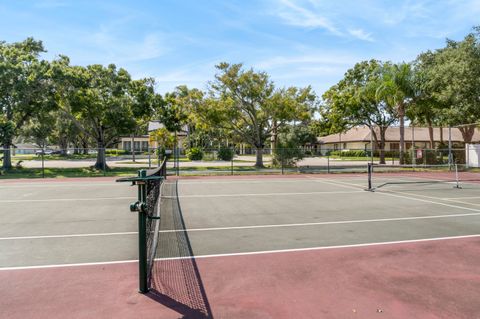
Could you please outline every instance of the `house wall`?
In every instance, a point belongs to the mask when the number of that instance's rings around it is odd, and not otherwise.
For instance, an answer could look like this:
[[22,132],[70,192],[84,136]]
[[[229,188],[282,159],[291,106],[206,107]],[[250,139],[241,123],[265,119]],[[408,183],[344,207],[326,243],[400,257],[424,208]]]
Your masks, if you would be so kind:
[[[344,142],[340,143],[331,143],[321,144],[317,146],[317,150],[321,155],[325,155],[328,151],[341,150],[363,150],[367,151],[371,149],[370,143],[364,142]],[[384,150],[389,151],[399,151],[399,142],[386,142]],[[416,148],[429,149],[429,142],[417,142],[416,140],[415,145]],[[413,143],[409,142],[406,142],[406,150],[411,149]],[[373,148],[376,149],[376,147]]]
[[[133,143],[134,143],[133,147],[136,152],[143,152],[148,151],[149,145],[149,137],[134,137],[133,139]],[[118,145],[118,149],[124,150],[127,151],[132,151],[132,137],[121,137]]]

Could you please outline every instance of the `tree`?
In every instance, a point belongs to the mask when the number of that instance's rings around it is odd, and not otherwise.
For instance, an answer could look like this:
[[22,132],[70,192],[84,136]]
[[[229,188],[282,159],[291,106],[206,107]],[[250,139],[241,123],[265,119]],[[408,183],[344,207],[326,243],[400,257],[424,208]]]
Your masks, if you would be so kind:
[[217,66],[218,73],[209,88],[209,95],[203,103],[194,106],[195,116],[210,126],[222,128],[232,132],[244,141],[250,144],[256,148],[256,167],[263,167],[263,152],[266,142],[276,130],[295,120],[305,120],[311,116],[315,108],[316,96],[310,87],[300,89],[293,87],[282,89],[276,89],[273,83],[265,72],[256,72],[252,69],[243,71],[242,64],[234,64],[222,63]]
[[304,157],[304,151],[303,146],[309,143],[312,144],[316,142],[316,135],[312,133],[312,132],[306,124],[302,124],[298,125],[289,125],[282,128],[278,135],[278,147],[274,149],[274,161],[275,163],[289,166],[300,160]]
[[37,41],[32,38],[28,38],[22,42],[8,44],[4,42],[0,42],[0,136],[0,142],[4,149],[3,164],[3,169],[9,169],[12,167],[10,149],[14,137],[18,134],[19,130],[33,115],[51,111],[55,107],[54,98],[54,88],[51,76],[50,62],[43,60],[39,60],[39,55],[45,51],[41,41]]
[[427,125],[429,132],[430,148],[435,148],[433,132],[433,125],[435,124],[441,127],[444,121],[442,117],[442,112],[445,105],[436,98],[432,93],[429,72],[434,65],[435,55],[430,51],[419,55],[413,64],[414,72],[414,82],[415,92],[411,107],[407,111],[407,116],[411,121],[412,124]]
[[105,157],[105,148],[113,144],[120,135],[130,134],[134,130],[136,123],[134,116],[139,117],[149,113],[151,109],[151,104],[136,101],[131,94],[131,78],[127,71],[112,64],[106,67],[99,65],[91,65],[86,67],[70,66],[67,58],[56,65],[57,76],[62,79],[59,91],[59,103],[63,112],[72,120],[75,125],[86,137],[94,140],[97,148],[97,158],[94,167],[100,169],[106,168]]
[[414,79],[414,74],[410,63],[392,64],[388,63],[383,66],[382,84],[378,87],[377,94],[379,99],[383,99],[386,103],[395,108],[398,117],[399,123],[400,139],[399,143],[400,159],[400,164],[404,164],[405,144],[404,124],[407,108],[411,103],[415,94]]
[[425,70],[425,87],[436,100],[443,104],[440,114],[443,123],[450,126],[457,126],[461,132],[465,142],[471,142],[476,127],[475,123],[480,120],[480,75],[480,27],[475,27],[473,32],[469,34],[461,41],[447,40],[446,47],[423,55],[431,55],[432,61]]
[[[146,132],[147,130],[148,123],[151,119],[157,107],[163,103],[162,96],[154,93],[154,86],[155,82],[153,78],[145,78],[143,79],[135,80],[131,81],[128,90],[133,117],[136,122],[133,129],[132,135],[135,136],[139,134],[139,132]],[[132,159],[135,163],[135,155],[134,142],[132,137]]]
[[396,109],[392,107],[377,95],[377,91],[383,82],[383,63],[376,60],[371,60],[358,63],[351,69],[347,71],[343,79],[324,93],[323,98],[324,102],[322,110],[326,120],[330,122],[330,127],[334,127],[346,130],[352,127],[364,125],[370,128],[374,141],[380,151],[380,163],[385,163],[384,149],[385,147],[385,135],[386,131],[397,119]]

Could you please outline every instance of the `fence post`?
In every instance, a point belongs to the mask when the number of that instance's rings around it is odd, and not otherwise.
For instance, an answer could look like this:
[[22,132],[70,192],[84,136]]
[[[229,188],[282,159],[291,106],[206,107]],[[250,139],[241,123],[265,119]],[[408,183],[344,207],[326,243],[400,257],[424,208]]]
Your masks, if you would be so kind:
[[147,148],[148,156],[149,169],[151,169],[151,151],[150,147]]
[[104,158],[103,163],[103,175],[106,176],[106,163],[107,159],[106,150],[107,149],[103,148],[103,154]]
[[368,163],[367,169],[368,179],[368,188],[367,190],[371,191],[372,189],[372,180],[371,180],[373,164],[372,163]]
[[45,150],[43,148],[41,153],[42,167],[42,178],[45,178],[44,160],[44,154]]
[[232,148],[231,166],[231,175],[234,175],[234,158],[235,150],[236,149]]

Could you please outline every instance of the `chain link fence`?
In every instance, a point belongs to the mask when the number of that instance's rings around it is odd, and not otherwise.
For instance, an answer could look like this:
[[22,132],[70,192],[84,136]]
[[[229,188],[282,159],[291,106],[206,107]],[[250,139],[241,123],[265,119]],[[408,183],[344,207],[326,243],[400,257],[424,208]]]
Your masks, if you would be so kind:
[[[98,149],[94,148],[84,149],[73,148],[65,149],[34,148],[28,149],[0,149],[0,165],[3,166],[3,159],[10,152],[12,169],[1,169],[0,178],[76,177],[113,176],[127,176],[136,174],[137,170],[157,167],[166,156],[168,160],[167,167],[169,175],[187,176],[192,175],[222,175],[316,173],[366,172],[368,163],[396,165],[401,163],[399,150],[372,151],[364,149],[322,150],[312,147],[262,149],[259,156],[255,149],[241,149],[228,147],[218,148],[178,148],[170,150],[150,148],[144,151],[129,151],[118,149]],[[403,155],[403,165],[446,165],[451,164],[466,165],[466,149],[417,149],[406,150]]]

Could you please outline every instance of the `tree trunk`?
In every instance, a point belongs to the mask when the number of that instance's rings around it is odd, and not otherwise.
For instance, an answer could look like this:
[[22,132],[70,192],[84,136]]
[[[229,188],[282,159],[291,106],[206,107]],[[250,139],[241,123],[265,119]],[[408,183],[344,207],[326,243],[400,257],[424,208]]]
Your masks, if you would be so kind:
[[7,143],[9,142],[3,144],[3,163],[2,168],[6,170],[8,170],[12,168],[11,156],[10,149],[11,143]]
[[398,107],[398,113],[400,125],[399,130],[400,135],[399,148],[399,153],[400,159],[399,157],[400,164],[404,164],[405,141],[404,138],[404,127],[405,113],[405,109],[403,104],[399,104]]
[[460,127],[459,129],[461,133],[465,143],[470,143],[473,137],[475,130],[475,125],[469,125],[471,126]]
[[94,164],[95,169],[99,170],[103,170],[107,168],[106,162],[105,159],[105,149],[104,144],[102,140],[98,140],[97,143],[97,156],[95,166]]
[[385,142],[386,128],[382,127],[380,127],[380,145],[379,149],[380,153],[380,164],[385,164]]
[[255,167],[259,168],[263,168],[264,167],[263,162],[263,147],[256,147],[256,160]]
[[440,126],[440,142],[443,146],[444,141],[443,134],[443,128],[444,127]]

